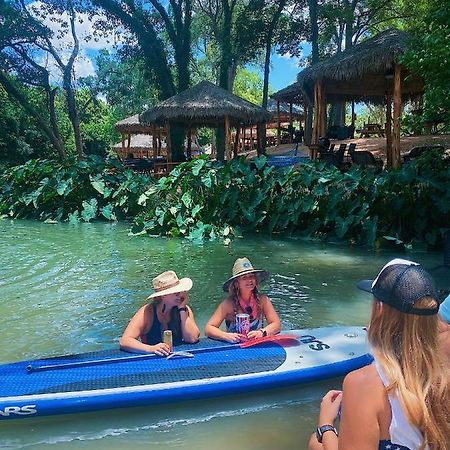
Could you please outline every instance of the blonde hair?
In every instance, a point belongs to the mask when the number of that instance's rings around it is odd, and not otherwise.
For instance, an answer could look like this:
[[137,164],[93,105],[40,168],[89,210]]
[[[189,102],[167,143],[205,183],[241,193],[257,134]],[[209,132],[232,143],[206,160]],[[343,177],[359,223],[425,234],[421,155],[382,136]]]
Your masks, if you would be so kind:
[[[380,303],[375,299],[373,306],[371,319],[368,330],[368,338],[374,353],[389,381],[387,393],[396,393],[409,421],[420,430],[424,438],[421,449],[428,445],[431,450],[450,450],[450,382],[448,364],[439,348],[438,337],[438,315],[424,316],[403,313],[384,303],[380,311]],[[436,307],[436,300],[430,297],[424,297],[415,303],[413,307],[427,309]]]
[[[233,303],[233,309],[235,316],[238,312],[240,307],[239,300],[240,293],[239,288],[238,277],[230,283],[228,299]],[[255,274],[256,285],[252,292],[256,300],[257,310],[255,313],[254,318],[262,317],[262,309],[260,295],[258,288],[259,287],[259,283],[258,279]]]

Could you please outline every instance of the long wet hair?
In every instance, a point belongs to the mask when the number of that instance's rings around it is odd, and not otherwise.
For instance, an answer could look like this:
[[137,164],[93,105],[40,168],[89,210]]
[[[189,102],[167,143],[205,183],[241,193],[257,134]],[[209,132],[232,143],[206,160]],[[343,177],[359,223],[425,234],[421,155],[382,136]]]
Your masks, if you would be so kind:
[[[380,309],[380,302],[375,299],[372,308],[372,313],[368,331],[368,338],[374,353],[389,381],[387,392],[398,396],[400,402],[409,422],[420,430],[424,438],[420,448],[424,449],[427,444],[431,450],[450,450],[450,388],[449,365],[439,347],[438,338],[438,315],[424,316],[403,313],[383,303]],[[415,308],[431,309],[436,307],[436,300],[430,297],[424,297],[414,304]]]
[[[232,302],[233,307],[234,315],[238,314],[240,307],[239,301],[240,293],[239,288],[238,277],[230,283],[228,299]],[[256,284],[254,290],[253,288],[252,294],[256,300],[257,311],[252,314],[255,319],[263,316],[261,301],[261,295],[259,291],[259,281],[256,275],[255,276]]]

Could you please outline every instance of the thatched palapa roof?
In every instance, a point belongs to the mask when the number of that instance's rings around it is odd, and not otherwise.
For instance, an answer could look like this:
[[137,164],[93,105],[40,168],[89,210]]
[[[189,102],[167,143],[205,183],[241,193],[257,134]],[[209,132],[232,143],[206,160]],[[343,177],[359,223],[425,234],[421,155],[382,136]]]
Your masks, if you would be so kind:
[[299,104],[303,103],[303,97],[301,92],[301,88],[298,82],[294,82],[294,83],[278,91],[271,96],[272,98],[281,102],[285,102]]
[[[399,57],[406,51],[408,38],[407,34],[399,30],[391,29],[383,32],[346,50],[303,70],[298,74],[296,83],[274,94],[273,97],[281,99],[285,101],[294,96],[296,89],[299,96],[303,92],[306,97],[312,98],[315,81],[319,79],[323,81],[327,102],[355,100],[376,103],[384,103],[387,89],[392,90],[392,77],[395,64],[398,63]],[[402,66],[402,96],[407,98],[423,92],[423,82],[418,76],[405,79],[409,72]]]
[[162,102],[141,114],[139,119],[142,124],[158,123],[162,124],[168,121],[202,125],[215,125],[220,123],[224,123],[225,117],[228,116],[231,124],[249,124],[262,123],[271,119],[271,115],[266,110],[243,99],[207,81],[202,81],[196,85]]
[[116,130],[120,133],[143,133],[151,131],[149,127],[144,125],[139,122],[139,113],[134,115],[126,118],[116,123],[115,126]]
[[362,42],[315,65],[310,67],[299,74],[306,73],[301,77],[305,81],[312,81],[319,77],[327,78],[333,80],[348,80],[359,79],[368,73],[385,73],[392,70],[396,61],[405,52],[407,43],[407,34],[402,31],[394,29],[390,29]]
[[[280,116],[287,117],[290,115],[290,107],[289,103],[284,102],[280,102],[279,108]],[[276,116],[278,112],[277,101],[271,98],[268,102],[267,109],[272,115]],[[302,118],[304,114],[303,109],[293,103],[292,108],[292,116],[294,120],[298,118]]]

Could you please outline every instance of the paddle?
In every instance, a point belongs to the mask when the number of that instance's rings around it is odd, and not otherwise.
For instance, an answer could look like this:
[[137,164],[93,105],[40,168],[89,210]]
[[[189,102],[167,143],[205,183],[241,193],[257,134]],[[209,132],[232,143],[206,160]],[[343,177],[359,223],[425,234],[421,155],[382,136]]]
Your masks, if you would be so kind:
[[[115,358],[110,358],[86,361],[78,361],[66,363],[37,366],[35,367],[30,364],[26,368],[28,373],[63,369],[72,368],[85,367],[104,364],[135,361],[143,359],[156,358],[163,358],[155,353],[150,353],[148,354],[136,354],[125,357]],[[194,348],[188,352],[172,352],[167,358],[175,356],[179,353],[179,356],[191,356],[194,354],[218,350],[226,350],[240,348],[246,348],[269,342],[275,342],[285,340],[297,340],[297,336],[286,334],[278,334],[259,338],[257,338],[244,342],[214,347]]]

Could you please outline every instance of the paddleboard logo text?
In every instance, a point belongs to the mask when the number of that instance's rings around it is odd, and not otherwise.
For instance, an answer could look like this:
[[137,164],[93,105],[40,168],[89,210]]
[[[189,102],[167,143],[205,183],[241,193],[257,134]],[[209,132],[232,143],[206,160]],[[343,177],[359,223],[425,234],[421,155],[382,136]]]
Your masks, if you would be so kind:
[[11,415],[28,415],[35,414],[37,413],[36,406],[37,405],[26,405],[21,407],[19,406],[10,406],[3,408],[5,409],[0,409],[0,417],[8,417]]
[[329,349],[331,347],[327,344],[326,344],[319,340],[315,337],[311,335],[302,335],[299,339],[301,343],[306,344],[310,344],[309,347],[313,350],[320,351],[325,349]]

